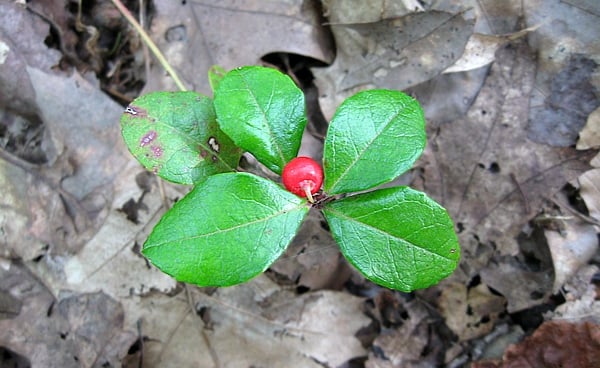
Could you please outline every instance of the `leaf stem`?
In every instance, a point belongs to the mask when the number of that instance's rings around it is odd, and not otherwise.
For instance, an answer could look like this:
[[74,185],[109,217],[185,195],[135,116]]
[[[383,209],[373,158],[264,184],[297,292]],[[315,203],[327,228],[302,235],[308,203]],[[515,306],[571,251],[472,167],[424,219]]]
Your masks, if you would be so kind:
[[305,184],[302,189],[304,189],[304,191],[306,195],[306,197],[311,204],[314,204],[315,202],[315,201],[312,195],[311,190],[311,186],[307,184]]
[[174,81],[177,86],[182,92],[187,90],[185,86],[179,78],[175,71],[168,62],[162,53],[137,21],[129,11],[122,3],[120,0],[112,0],[113,3],[119,10],[128,21],[135,29],[152,52],[155,55],[159,62],[164,68]]

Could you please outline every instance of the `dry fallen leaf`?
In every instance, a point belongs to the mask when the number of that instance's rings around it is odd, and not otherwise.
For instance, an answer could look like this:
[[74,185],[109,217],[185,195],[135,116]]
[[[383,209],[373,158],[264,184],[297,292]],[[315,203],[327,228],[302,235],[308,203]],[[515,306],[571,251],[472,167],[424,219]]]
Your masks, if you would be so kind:
[[[373,348],[369,355],[368,359],[365,363],[365,367],[373,368],[438,366],[440,362],[442,347],[438,339],[436,330],[432,325],[432,317],[426,306],[417,299],[408,302],[403,302],[402,307],[406,317],[396,322],[399,327],[383,329],[381,333],[373,342]],[[428,346],[434,346],[429,351]]]
[[560,232],[555,230],[546,229],[545,234],[552,257],[555,277],[554,280],[553,292],[557,293],[565,282],[569,280],[580,268],[588,263],[596,253],[598,249],[598,239],[597,232],[593,225],[584,222],[579,220],[564,221],[564,227]]
[[530,119],[528,127],[528,138],[533,141],[559,147],[573,146],[576,142],[579,133],[586,123],[586,119],[600,104],[600,98],[596,93],[597,88],[593,83],[593,75],[598,65],[591,57],[585,54],[573,54],[564,68],[553,77],[550,87],[549,95],[545,98],[543,103],[532,105],[530,111]]
[[422,160],[424,166],[423,189],[446,207],[457,224],[460,240],[467,258],[475,255],[480,244],[493,244],[499,254],[514,255],[519,251],[516,238],[524,226],[541,207],[544,200],[589,167],[586,163],[591,156],[590,152],[579,152],[569,148],[560,149],[534,143],[527,138],[525,129],[529,107],[527,98],[533,86],[534,66],[529,49],[522,43],[501,50],[486,82],[466,117],[441,126],[430,138],[431,150],[425,153]]
[[503,359],[503,367],[538,367],[542,366],[553,367],[597,367],[600,360],[600,326],[589,322],[579,323],[572,323],[561,321],[552,321],[543,323],[532,336],[528,337],[518,344],[510,346],[505,353]]
[[210,309],[210,319],[213,330],[207,331],[207,338],[222,366],[276,366],[284,362],[287,367],[301,367],[338,366],[353,358],[366,355],[366,351],[355,336],[357,331],[369,324],[370,320],[362,313],[361,307],[363,299],[342,292],[324,291],[305,293],[299,296],[282,289],[266,277],[261,275],[248,284],[222,289],[211,295],[195,294],[196,308]]
[[[124,165],[131,160],[120,138],[116,124],[123,109],[77,73],[68,78],[47,73],[27,66],[26,71],[35,93],[36,108],[47,132],[43,143],[49,164],[34,165],[3,152],[1,167],[5,176],[3,185],[6,195],[2,200],[6,206],[0,219],[6,225],[7,231],[3,233],[0,248],[4,256],[17,257],[29,260],[47,252],[54,255],[77,252],[101,226],[108,213],[114,188],[112,184]],[[33,241],[39,245],[28,248],[14,245]],[[41,249],[41,244],[46,244],[46,248]]]
[[492,294],[489,289],[485,284],[481,284],[469,289],[462,283],[449,283],[443,286],[439,301],[441,313],[444,317],[447,325],[458,337],[459,341],[464,341],[483,336],[491,332],[494,327],[499,314],[505,310],[505,299],[501,296]]
[[[211,66],[216,64],[228,69],[240,66],[258,64],[263,56],[276,52],[291,53],[306,56],[327,63],[333,61],[333,42],[323,26],[322,17],[315,3],[298,0],[286,1],[247,1],[241,2],[233,0],[221,1],[217,4],[209,1],[183,1],[161,0],[155,1],[156,15],[153,21],[151,33],[154,40],[166,56],[169,62],[190,88],[199,92],[210,94],[207,72]],[[146,91],[175,89],[174,82],[163,73],[162,67],[158,65],[148,77]]]
[[319,88],[320,98],[319,102],[325,116],[330,119],[336,108],[344,99],[362,89],[369,87],[390,88],[402,90],[433,78],[455,62],[462,54],[467,41],[473,30],[473,21],[465,19],[461,13],[456,14],[434,10],[381,19],[376,22],[366,23],[361,22],[347,23],[345,19],[356,19],[349,16],[343,17],[335,13],[336,9],[332,8],[329,16],[338,51],[335,61],[330,67],[313,69],[316,84]]
[[451,73],[467,71],[479,68],[489,64],[495,60],[495,54],[498,49],[507,43],[522,37],[535,30],[538,27],[531,27],[511,34],[503,35],[489,35],[478,33],[473,33],[466,44],[464,52],[460,59],[441,73]]
[[81,294],[63,293],[56,299],[42,283],[37,279],[22,265],[13,264],[8,270],[0,269],[1,286],[10,293],[13,298],[20,301],[21,307],[18,315],[5,319],[0,319],[0,345],[25,356],[33,367],[50,365],[64,367],[118,366],[136,337],[133,333],[124,328],[123,309],[119,303],[102,292],[90,294]]
[[321,214],[315,211],[311,211],[303,223],[297,235],[279,260],[270,266],[269,270],[285,276],[287,283],[293,283],[311,290],[328,289],[339,290],[348,279],[351,271],[349,266],[329,232],[322,227],[324,220]]
[[49,48],[43,43],[49,32],[49,25],[42,19],[27,11],[25,7],[14,2],[5,2],[0,2],[0,12],[2,21],[0,23],[0,83],[0,106],[5,107],[9,106],[12,111],[34,121],[37,110],[34,91],[25,68],[29,66],[45,70],[49,70],[59,62],[61,56],[58,51]]
[[[441,126],[430,138],[430,149],[423,155],[423,189],[446,207],[456,223],[463,252],[463,267],[453,276],[466,281],[481,273],[483,282],[501,293],[507,298],[509,311],[514,311],[540,303],[551,288],[550,276],[528,270],[527,266],[511,258],[519,254],[520,250],[517,238],[531,219],[543,208],[545,201],[570,181],[589,168],[587,163],[594,153],[590,151],[581,152],[571,148],[556,148],[532,142],[527,138],[526,127],[529,110],[528,97],[533,87],[535,64],[529,49],[522,41],[499,50],[486,82],[465,118]],[[493,256],[497,258],[497,263],[487,265]],[[502,276],[511,272],[511,279]]]
[[[578,178],[579,188],[580,188],[579,193],[586,205],[590,217],[600,223],[600,169],[594,169],[586,172]],[[596,230],[600,232],[600,226],[596,225]]]
[[600,148],[600,108],[595,109],[587,118],[586,124],[583,129],[579,133],[579,138],[577,142],[576,148],[580,150],[584,150],[593,148],[594,149]]
[[562,320],[574,322],[582,322],[587,321],[600,325],[600,302],[597,287],[592,281],[594,277],[599,271],[598,267],[593,265],[588,265],[581,268],[576,275],[569,280],[564,286],[564,290],[566,302],[560,305],[553,311],[544,316],[546,319],[557,320]]

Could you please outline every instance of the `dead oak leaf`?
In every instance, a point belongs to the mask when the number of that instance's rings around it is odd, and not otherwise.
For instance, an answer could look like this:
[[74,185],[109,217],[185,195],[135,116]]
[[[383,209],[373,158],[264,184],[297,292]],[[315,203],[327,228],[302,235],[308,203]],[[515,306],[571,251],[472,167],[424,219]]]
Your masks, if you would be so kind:
[[551,321],[543,323],[532,335],[516,345],[510,346],[504,354],[503,361],[505,367],[538,367],[542,366],[557,367],[598,367],[600,360],[600,326],[589,322],[581,323],[570,323],[562,321]]
[[444,205],[456,222],[465,257],[473,257],[481,243],[493,246],[500,255],[516,255],[519,250],[516,238],[522,228],[541,208],[543,201],[587,169],[593,152],[579,152],[572,148],[557,148],[533,142],[528,138],[526,129],[529,112],[529,97],[534,84],[535,64],[532,54],[524,43],[520,42],[501,49],[484,85],[466,117],[440,127],[430,140],[431,149],[424,155],[424,190]]

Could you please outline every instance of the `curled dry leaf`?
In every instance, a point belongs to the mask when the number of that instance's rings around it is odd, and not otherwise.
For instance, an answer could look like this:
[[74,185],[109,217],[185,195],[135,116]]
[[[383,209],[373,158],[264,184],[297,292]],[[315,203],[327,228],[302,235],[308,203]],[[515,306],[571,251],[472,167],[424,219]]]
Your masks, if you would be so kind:
[[581,268],[578,273],[567,282],[564,287],[566,302],[560,305],[553,311],[544,316],[545,318],[555,320],[564,320],[576,322],[591,322],[600,325],[600,300],[598,300],[598,293],[597,286],[591,281],[599,271],[598,267],[593,265],[588,265]]
[[503,357],[503,365],[507,367],[537,367],[541,366],[554,367],[595,367],[600,361],[600,326],[589,322],[579,323],[571,323],[563,321],[550,321],[544,323],[535,331],[533,335],[527,338],[520,343],[509,347]]
[[463,55],[455,63],[443,71],[443,73],[451,73],[468,71],[485,66],[494,61],[496,51],[507,43],[524,36],[531,32],[535,31],[538,27],[530,27],[517,32],[505,35],[490,35],[478,33],[472,34],[467,43]]
[[554,293],[558,292],[564,283],[570,279],[582,266],[587,264],[596,253],[598,249],[598,239],[597,232],[593,225],[578,220],[564,221],[564,227],[561,232],[549,229],[544,231],[551,254],[554,266],[554,272],[555,276],[553,289]]
[[583,129],[579,133],[579,138],[577,142],[576,148],[582,150],[589,149],[593,149],[600,148],[600,107],[589,114],[587,119],[586,124]]
[[[600,223],[600,169],[594,169],[586,172],[579,177],[578,180],[580,187],[579,194],[583,199],[589,212],[589,216]],[[596,231],[600,231],[598,224],[596,224]]]

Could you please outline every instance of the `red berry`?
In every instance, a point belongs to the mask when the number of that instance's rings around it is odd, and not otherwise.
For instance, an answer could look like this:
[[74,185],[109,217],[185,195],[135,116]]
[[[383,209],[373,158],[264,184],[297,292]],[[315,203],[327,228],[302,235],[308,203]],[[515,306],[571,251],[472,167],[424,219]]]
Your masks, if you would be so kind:
[[282,172],[282,180],[286,189],[291,192],[302,197],[308,197],[312,203],[312,194],[316,193],[321,187],[323,179],[323,172],[321,167],[316,161],[309,157],[300,156],[293,159],[287,163]]

